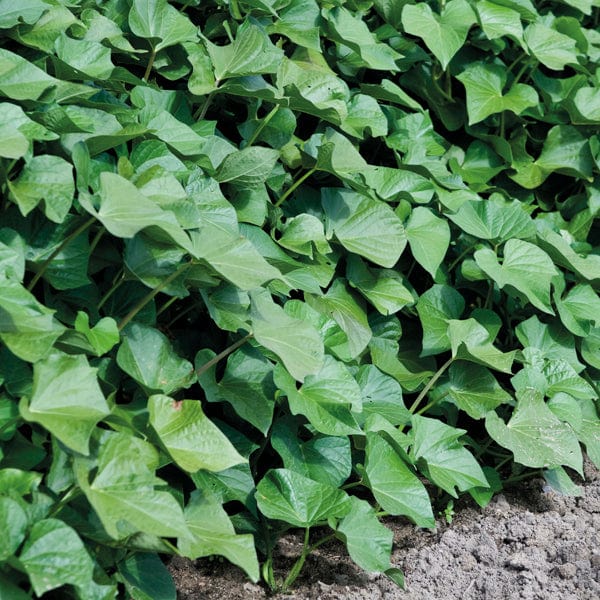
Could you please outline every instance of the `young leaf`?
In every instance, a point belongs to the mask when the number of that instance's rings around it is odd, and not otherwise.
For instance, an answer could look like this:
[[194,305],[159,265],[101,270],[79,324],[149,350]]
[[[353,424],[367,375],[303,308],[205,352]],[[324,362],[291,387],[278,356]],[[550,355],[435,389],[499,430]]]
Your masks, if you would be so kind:
[[100,356],[106,353],[110,350],[118,343],[120,338],[118,328],[115,320],[110,317],[105,317],[99,320],[94,327],[90,327],[89,322],[89,315],[82,311],[78,311],[74,324],[75,330],[81,333],[85,336],[97,355]]
[[198,400],[176,400],[164,395],[153,395],[148,399],[149,421],[172,458],[179,467],[189,472],[195,472],[201,469],[212,471],[221,471],[246,461],[235,449],[227,438],[211,421],[204,413]]
[[409,220],[406,225],[406,235],[414,258],[424,269],[434,277],[448,249],[450,241],[450,230],[447,222],[436,216],[429,208],[417,206],[411,213]]
[[331,517],[342,517],[348,513],[351,508],[350,498],[344,491],[308,478],[287,469],[271,469],[257,485],[256,498],[259,510],[267,517],[271,519],[278,519],[297,527],[310,527],[326,520]]
[[70,356],[56,351],[45,359],[37,362],[34,367],[32,398],[29,402],[24,397],[20,404],[20,413],[26,420],[40,423],[68,447],[84,455],[89,454],[89,439],[97,423],[111,412],[100,388],[96,374],[96,369],[90,367],[85,356]]

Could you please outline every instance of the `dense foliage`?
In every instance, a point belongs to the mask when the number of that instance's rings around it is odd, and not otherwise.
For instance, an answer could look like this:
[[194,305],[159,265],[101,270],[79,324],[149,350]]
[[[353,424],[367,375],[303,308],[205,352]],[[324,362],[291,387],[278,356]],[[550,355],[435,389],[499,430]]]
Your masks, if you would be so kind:
[[[431,527],[438,512],[451,516],[451,498],[466,491],[483,506],[505,482],[540,472],[558,491],[577,491],[566,469],[582,474],[582,446],[600,467],[600,425],[596,411],[600,381],[600,75],[599,0],[450,0],[430,3],[399,0],[187,0],[0,0],[0,597],[20,600],[52,591],[84,599],[112,598],[124,587],[131,598],[174,598],[174,589],[158,555],[223,556],[275,589],[290,586],[310,549],[333,536],[343,541],[356,564],[402,583],[402,574],[390,565],[392,533],[378,521],[382,515],[403,515],[421,527]],[[276,580],[272,552],[279,536],[292,527],[305,531],[305,551],[284,581]]]

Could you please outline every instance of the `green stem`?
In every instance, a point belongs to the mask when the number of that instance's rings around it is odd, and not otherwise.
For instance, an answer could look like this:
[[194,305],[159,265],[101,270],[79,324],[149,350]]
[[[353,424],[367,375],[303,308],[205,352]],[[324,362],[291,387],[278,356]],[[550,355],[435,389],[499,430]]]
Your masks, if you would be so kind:
[[186,262],[180,267],[153,289],[137,303],[125,317],[121,321],[118,325],[119,332],[157,295],[160,291],[166,287],[190,267],[192,263],[190,262]]
[[101,239],[106,231],[106,230],[102,225],[94,237],[90,245],[89,255],[91,256]]
[[52,261],[70,242],[81,234],[95,222],[95,217],[91,217],[81,225],[67,237],[63,241],[50,255],[44,262],[39,270],[33,278],[27,288],[31,292],[39,280],[44,274]]
[[[157,317],[164,312],[175,302],[179,299],[177,296],[172,296],[168,301],[163,304],[156,314]],[[169,327],[170,323],[166,325],[167,329]]]
[[426,412],[436,404],[442,400],[449,394],[445,393],[441,397],[434,400],[430,402],[422,408],[418,410],[416,414],[420,415],[425,413]]
[[62,496],[58,502],[54,506],[49,514],[49,517],[56,515],[64,506],[74,498],[79,496],[83,494],[83,493],[80,489],[73,486],[66,491]]
[[184,309],[175,315],[173,319],[166,324],[166,327],[169,328],[177,321],[182,317],[184,316],[196,308],[196,304],[194,303]]
[[121,268],[113,280],[111,287],[104,295],[100,300],[97,307],[99,311],[107,301],[121,284],[124,280],[124,272]]
[[295,581],[299,575],[304,565],[305,561],[311,550],[309,543],[310,528],[306,527],[305,529],[302,553],[286,577],[282,585],[281,591],[285,593]]
[[156,50],[153,48],[150,55],[145,72],[143,78],[143,80],[147,82],[151,72],[156,56]]
[[501,111],[500,122],[500,136],[498,137],[504,138],[505,136],[505,111]]
[[503,484],[509,484],[518,482],[527,479],[537,476],[540,476],[542,472],[541,470],[534,470],[534,471],[523,473],[523,474],[511,477],[503,481]]
[[0,434],[7,430],[12,426],[19,422],[20,418],[21,417],[17,417],[10,419],[3,424],[0,428]]
[[262,120],[248,141],[246,146],[251,146],[256,140],[260,134],[277,112],[279,109],[279,105],[275,105],[275,106]]
[[253,337],[253,334],[250,333],[245,336],[228,347],[220,353],[215,356],[196,371],[197,376],[199,377],[224,358],[246,343],[249,339]]
[[317,171],[317,167],[313,167],[307,171],[307,172],[291,185],[275,204],[277,208],[308,178]]
[[422,401],[427,395],[431,389],[443,374],[447,370],[454,360],[454,358],[452,357],[444,363],[432,377],[423,389],[419,394],[412,405],[409,409],[410,414],[411,412],[413,415]]
[[[217,90],[215,89],[208,94],[204,103],[200,109],[194,114],[194,118],[196,121],[200,121],[204,119],[208,110],[215,94],[216,94]],[[220,84],[220,80],[216,80],[214,85],[218,88]]]
[[456,266],[457,264],[461,262],[464,257],[475,247],[475,243],[465,249],[449,266],[448,269],[449,272],[453,270]]
[[525,61],[521,68],[518,72],[512,84],[513,86],[520,81],[521,77],[523,76],[526,71],[533,63],[529,61]]
[[361,479],[360,481],[349,483],[342,486],[341,485],[341,489],[346,490],[348,490],[363,485],[363,481]]

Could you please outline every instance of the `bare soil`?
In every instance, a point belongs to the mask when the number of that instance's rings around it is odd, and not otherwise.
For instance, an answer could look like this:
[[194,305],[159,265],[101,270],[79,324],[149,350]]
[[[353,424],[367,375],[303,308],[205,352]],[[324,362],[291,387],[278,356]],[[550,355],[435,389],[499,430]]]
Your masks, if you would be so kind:
[[[406,590],[401,590],[384,576],[362,572],[348,557],[342,544],[332,543],[321,547],[309,557],[292,593],[276,596],[276,600],[508,600],[546,600],[550,598],[565,600],[600,600],[600,472],[586,463],[586,480],[580,497],[567,497],[545,489],[543,480],[531,480],[496,496],[484,510],[465,500],[459,503],[452,523],[448,524],[440,516],[435,530],[422,530],[400,519],[389,520],[385,524],[394,531],[393,564],[405,572]],[[179,600],[261,600],[272,596],[265,587],[250,583],[240,570],[224,561],[203,559],[195,562],[177,558],[168,565],[177,586]],[[288,535],[279,542],[277,560],[282,576],[300,554],[301,544],[299,536]]]

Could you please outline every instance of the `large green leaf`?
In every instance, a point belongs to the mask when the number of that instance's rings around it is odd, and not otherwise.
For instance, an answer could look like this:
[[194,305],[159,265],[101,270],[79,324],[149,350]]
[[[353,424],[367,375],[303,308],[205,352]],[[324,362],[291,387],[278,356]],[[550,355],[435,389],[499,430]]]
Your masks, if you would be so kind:
[[594,327],[600,327],[600,299],[598,295],[590,285],[584,284],[579,284],[570,289],[568,293],[562,298],[557,288],[554,297],[554,301],[562,322],[569,331],[578,336],[584,337],[588,336]]
[[405,248],[407,241],[405,232],[401,221],[388,206],[383,203],[349,190],[340,188],[325,188],[321,190],[323,207],[327,216],[328,223],[327,228],[328,232],[333,232],[342,245],[348,250],[364,257],[381,266],[390,268],[394,266]]
[[140,323],[132,323],[124,331],[124,337],[117,353],[117,363],[122,370],[143,386],[148,392],[161,392],[168,394],[190,386],[195,378],[193,365],[185,359],[177,355],[172,345],[167,337],[156,329]]
[[434,527],[435,523],[430,501],[425,488],[418,478],[409,468],[402,458],[390,444],[377,433],[367,433],[367,441],[365,471],[369,487],[381,507],[391,514],[406,516],[416,523],[419,527]]
[[546,405],[541,393],[529,387],[518,398],[518,404],[507,424],[493,411],[487,414],[485,423],[487,432],[497,443],[513,452],[515,461],[527,466],[537,468],[551,468],[566,465],[582,473],[582,456],[578,441],[570,426],[560,421]]
[[558,272],[549,256],[542,250],[533,244],[522,240],[511,239],[504,245],[503,260],[501,265],[497,256],[491,249],[482,249],[475,252],[474,257],[477,264],[501,289],[508,285],[508,293],[513,293],[532,304],[537,308],[545,313],[554,314],[550,301],[550,289],[553,278],[557,276]]
[[67,446],[86,456],[89,452],[89,439],[97,423],[111,412],[100,388],[96,374],[96,369],[90,367],[85,356],[69,356],[55,351],[45,359],[37,362],[34,367],[32,398],[29,402],[23,397],[20,406],[21,414],[24,418],[41,424]]
[[155,600],[176,600],[176,591],[175,584],[169,572],[164,564],[156,554],[144,553],[136,553],[131,555],[118,564],[119,573],[122,577],[128,593],[133,600],[147,600],[151,598]]
[[473,456],[458,440],[467,431],[449,426],[436,419],[416,415],[411,418],[413,440],[411,454],[415,459],[424,461],[426,466],[425,473],[440,487],[457,498],[456,487],[460,491],[464,491],[474,487],[488,487],[488,482],[481,468]]
[[37,155],[27,163],[17,179],[8,183],[11,195],[18,205],[23,215],[27,216],[40,202],[44,200],[44,212],[51,221],[58,223],[63,222],[72,204],[75,191],[72,165],[58,156],[46,155]]
[[132,32],[137,36],[149,40],[155,51],[165,48],[184,41],[194,41],[197,36],[197,29],[186,16],[182,14],[165,0],[133,0],[128,18],[128,22]]
[[207,556],[216,555],[224,556],[229,560],[243,569],[251,580],[255,582],[259,580],[259,566],[253,536],[249,534],[237,534],[229,517],[222,506],[214,496],[196,490],[192,495],[185,509],[184,513],[191,537],[181,537],[178,541],[178,548],[184,556],[194,559]]
[[297,527],[309,527],[326,520],[331,517],[342,517],[348,513],[351,508],[350,498],[343,490],[315,481],[288,469],[271,469],[257,485],[256,498],[259,509],[266,516],[271,519],[278,519]]
[[265,182],[274,167],[279,154],[278,150],[256,146],[252,146],[228,155],[221,164],[215,176],[220,183],[230,182],[238,186],[253,187]]
[[573,64],[578,64],[577,57],[576,42],[573,38],[547,26],[539,22],[530,24],[525,30],[524,35],[524,40],[531,53],[543,64],[550,69],[561,71],[566,65]]
[[450,230],[447,222],[437,216],[428,208],[419,206],[412,211],[409,220],[406,225],[406,234],[411,251],[416,261],[428,272],[434,277],[436,272],[443,260],[450,244]]
[[262,345],[276,354],[282,361],[286,368],[293,377],[299,381],[303,381],[306,376],[318,372],[323,364],[324,352],[323,343],[317,331],[308,323],[288,316],[280,306],[274,303],[269,294],[263,291],[251,293],[252,308],[251,313],[252,330],[256,340]]
[[464,0],[451,0],[444,5],[441,15],[434,13],[426,3],[406,4],[402,11],[402,25],[407,33],[422,38],[427,46],[439,61],[444,69],[465,42],[469,29],[476,21],[476,16],[469,4]]
[[80,589],[80,594],[85,594],[85,590],[93,583],[94,564],[77,532],[71,527],[62,521],[54,518],[48,518],[36,522],[31,529],[20,553],[19,558],[20,562],[30,579],[35,594],[39,596],[67,584],[72,585]]
[[227,438],[203,412],[200,400],[175,400],[165,395],[153,395],[148,399],[149,421],[166,449],[177,465],[186,471],[193,472],[203,469],[211,471],[220,471],[246,461],[235,449]]
[[467,108],[470,125],[480,122],[490,115],[505,111],[510,111],[518,115],[526,109],[537,105],[539,100],[535,89],[529,85],[518,83],[512,86],[507,92],[503,93],[506,82],[506,69],[498,65],[475,64],[470,66],[457,77],[465,86],[467,97]]
[[206,40],[206,47],[214,66],[214,72],[217,82],[228,78],[276,72],[283,58],[282,50],[273,45],[264,30],[257,25],[246,20],[239,28],[235,40],[227,46],[218,46]]
[[46,356],[55,342],[63,334],[64,328],[53,316],[55,312],[38,302],[35,297],[17,282],[9,280],[2,280],[0,287],[0,338],[13,354],[28,362],[34,362]]

